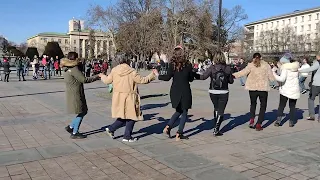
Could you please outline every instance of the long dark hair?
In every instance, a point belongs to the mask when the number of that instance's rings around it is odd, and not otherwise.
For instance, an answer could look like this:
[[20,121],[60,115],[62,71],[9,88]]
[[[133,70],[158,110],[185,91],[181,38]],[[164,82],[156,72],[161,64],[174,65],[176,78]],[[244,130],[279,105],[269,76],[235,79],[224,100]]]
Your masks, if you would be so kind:
[[178,47],[174,49],[173,55],[171,59],[171,61],[173,65],[174,70],[177,71],[181,71],[186,65],[190,63],[186,58],[185,54],[183,49],[179,47]]
[[253,58],[253,63],[255,66],[256,67],[260,67],[261,65],[261,54],[259,53],[254,53]]

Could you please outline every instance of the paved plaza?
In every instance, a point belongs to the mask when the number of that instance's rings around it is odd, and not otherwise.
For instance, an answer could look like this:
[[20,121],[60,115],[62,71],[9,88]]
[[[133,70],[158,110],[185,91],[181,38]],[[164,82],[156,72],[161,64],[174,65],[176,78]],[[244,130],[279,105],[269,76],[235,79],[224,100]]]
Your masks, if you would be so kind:
[[[264,124],[265,129],[260,133],[248,128],[249,93],[237,82],[231,86],[229,102],[226,111],[226,119],[222,126],[223,137],[213,137],[212,132],[213,124],[211,120],[213,115],[213,107],[207,92],[209,81],[196,81],[192,83],[193,99],[193,108],[189,112],[189,118],[185,130],[190,139],[185,141],[177,142],[173,139],[168,139],[161,134],[164,127],[174,111],[171,107],[169,95],[170,82],[155,81],[149,85],[140,85],[139,90],[142,97],[143,110],[145,121],[136,123],[133,136],[139,138],[138,142],[129,144],[121,142],[124,127],[115,133],[116,139],[112,140],[104,132],[104,127],[113,122],[110,111],[111,105],[111,95],[107,91],[107,87],[99,81],[85,85],[89,111],[88,115],[83,120],[80,130],[88,135],[88,139],[78,140],[70,139],[64,128],[74,116],[65,113],[65,96],[63,79],[59,78],[48,80],[31,81],[31,76],[27,76],[27,82],[18,82],[16,76],[13,72],[9,83],[0,82],[0,180],[17,180],[24,179],[45,180],[49,179],[74,180],[125,180],[129,179],[142,180],[244,180],[248,179],[265,180],[281,179],[286,180],[295,180],[320,179],[320,123],[303,120],[307,115],[307,95],[302,95],[297,104],[297,115],[299,119],[295,127],[289,128],[288,121],[281,127],[274,127],[273,123],[276,118],[276,111],[278,104],[279,94],[276,90],[272,90],[269,95],[268,107]],[[171,133],[175,134],[177,127]],[[288,114],[288,107],[284,110]]]

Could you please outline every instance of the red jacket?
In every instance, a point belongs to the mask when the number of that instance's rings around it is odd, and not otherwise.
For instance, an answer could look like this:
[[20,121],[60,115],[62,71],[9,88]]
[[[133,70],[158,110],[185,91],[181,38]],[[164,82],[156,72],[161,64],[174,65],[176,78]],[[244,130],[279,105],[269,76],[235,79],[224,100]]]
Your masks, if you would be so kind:
[[108,63],[104,62],[102,65],[102,69],[104,70],[107,70],[108,68]]
[[54,63],[54,67],[57,71],[59,68],[59,63],[60,62],[56,61]]

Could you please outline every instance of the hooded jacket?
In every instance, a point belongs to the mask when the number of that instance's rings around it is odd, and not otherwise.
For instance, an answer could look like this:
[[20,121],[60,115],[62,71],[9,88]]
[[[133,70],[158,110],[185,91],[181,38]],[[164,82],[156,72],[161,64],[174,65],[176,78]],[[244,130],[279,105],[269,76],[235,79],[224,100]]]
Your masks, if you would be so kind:
[[102,82],[106,84],[111,84],[111,82],[113,86],[112,107],[112,118],[117,118],[135,120],[135,121],[144,120],[140,109],[140,97],[138,91],[138,84],[147,84],[151,82],[151,81],[155,79],[155,74],[151,73],[145,77],[140,76],[135,69],[131,68],[128,64],[120,64],[112,69],[111,73],[107,76],[105,75],[101,77]]
[[281,66],[281,71],[280,75],[277,75],[274,71],[273,74],[275,78],[279,83],[280,85],[279,90],[280,94],[290,99],[299,99],[300,97],[299,78],[298,80],[299,74],[298,70],[299,68],[299,64],[298,62],[295,62],[291,63],[286,63]]
[[66,99],[67,109],[68,113],[73,114],[78,114],[83,113],[88,111],[84,90],[84,88],[83,84],[85,83],[89,83],[99,79],[99,77],[98,76],[86,77],[83,75],[79,69],[78,64],[79,66],[79,61],[75,60],[70,60],[65,58],[61,60],[61,62],[60,66],[63,68],[64,72],[64,79],[66,86]]

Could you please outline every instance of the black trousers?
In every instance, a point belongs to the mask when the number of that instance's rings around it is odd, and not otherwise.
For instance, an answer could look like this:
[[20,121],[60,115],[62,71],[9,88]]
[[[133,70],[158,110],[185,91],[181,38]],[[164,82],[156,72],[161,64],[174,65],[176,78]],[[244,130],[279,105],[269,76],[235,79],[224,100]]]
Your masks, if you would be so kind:
[[289,98],[284,96],[280,94],[280,98],[279,105],[278,109],[277,116],[280,117],[283,115],[283,112],[288,100],[289,100],[289,104],[290,112],[289,114],[290,118],[291,121],[295,121],[296,107],[296,105],[297,99],[289,99]]
[[228,101],[229,95],[229,93],[223,94],[214,94],[210,93],[210,97],[214,107],[214,111],[218,113],[219,116],[223,116],[224,114],[225,109]]
[[5,75],[4,82],[8,82],[9,80],[9,78],[10,72],[5,72]]
[[22,79],[25,80],[24,74],[24,70],[22,69],[18,69],[19,82],[21,79],[21,75],[22,77]]
[[266,110],[267,105],[268,93],[267,91],[249,91],[250,99],[251,103],[250,108],[250,118],[255,118],[255,114],[257,102],[258,97],[259,98],[260,104],[260,109],[257,124],[262,124],[262,123],[264,120],[264,118]]

